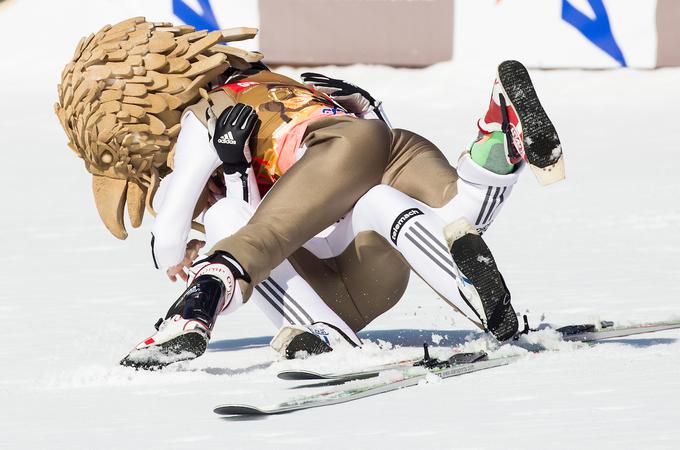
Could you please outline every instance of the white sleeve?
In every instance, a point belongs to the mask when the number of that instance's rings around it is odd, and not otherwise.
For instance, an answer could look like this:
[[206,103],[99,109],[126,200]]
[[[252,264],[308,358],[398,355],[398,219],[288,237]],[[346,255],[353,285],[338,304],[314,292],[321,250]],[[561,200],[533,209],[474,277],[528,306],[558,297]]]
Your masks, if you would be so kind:
[[226,197],[242,200],[254,207],[257,207],[261,200],[261,199],[255,176],[253,167],[251,166],[246,169],[245,181],[241,173],[237,172],[230,174],[225,174],[224,176],[226,191]]
[[181,131],[178,137],[175,149],[173,173],[166,186],[164,198],[152,227],[152,252],[156,268],[165,268],[178,264],[183,259],[195,206],[210,176],[220,165],[221,161],[209,141],[206,127],[200,122],[192,112],[186,112],[181,121]]
[[366,119],[376,119],[381,120],[387,124],[389,128],[393,128],[393,127],[386,114],[382,105],[382,101],[378,101],[377,105],[369,111],[361,116],[361,118]]

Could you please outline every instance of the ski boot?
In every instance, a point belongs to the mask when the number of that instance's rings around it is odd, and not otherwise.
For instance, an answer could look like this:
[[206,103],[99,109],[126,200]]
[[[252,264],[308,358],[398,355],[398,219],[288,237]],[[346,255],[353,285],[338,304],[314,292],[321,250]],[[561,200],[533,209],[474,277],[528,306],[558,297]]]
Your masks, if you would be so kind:
[[463,299],[477,315],[483,326],[499,341],[505,341],[511,338],[517,333],[519,326],[517,316],[512,306],[510,293],[488,247],[474,226],[469,223],[467,219],[461,218],[445,227],[444,232],[455,264],[459,272],[457,279],[459,291]]
[[270,347],[288,359],[295,359],[296,357],[314,355],[330,352],[335,348],[342,346],[355,347],[358,345],[341,330],[334,326],[324,322],[316,322],[311,325],[299,326],[286,326],[282,327],[270,343]]
[[160,319],[155,325],[157,332],[137,345],[120,363],[125,366],[141,369],[154,370],[176,362],[193,359],[202,355],[206,350],[216,318],[232,300],[237,289],[236,279],[249,279],[246,273],[228,253],[218,251],[209,257],[196,263],[192,268],[194,277],[188,288],[169,309],[164,319]]
[[501,131],[504,135],[507,163],[514,166],[523,160],[527,162],[541,184],[546,185],[562,180],[565,176],[564,161],[561,144],[555,128],[540,103],[526,68],[519,61],[503,61],[499,66],[488,110],[483,118],[477,122],[481,137],[494,135]]

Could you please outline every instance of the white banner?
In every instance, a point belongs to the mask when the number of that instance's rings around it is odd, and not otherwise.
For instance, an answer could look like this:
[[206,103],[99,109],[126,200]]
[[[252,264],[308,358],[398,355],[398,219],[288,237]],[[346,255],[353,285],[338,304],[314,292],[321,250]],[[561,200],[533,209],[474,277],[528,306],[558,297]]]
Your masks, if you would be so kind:
[[655,67],[657,42],[656,27],[656,0],[456,0],[454,35],[454,59],[458,62],[478,61],[490,62],[511,58],[522,60],[525,64],[536,67],[559,68],[565,67],[586,68],[601,68],[625,66],[643,68]]

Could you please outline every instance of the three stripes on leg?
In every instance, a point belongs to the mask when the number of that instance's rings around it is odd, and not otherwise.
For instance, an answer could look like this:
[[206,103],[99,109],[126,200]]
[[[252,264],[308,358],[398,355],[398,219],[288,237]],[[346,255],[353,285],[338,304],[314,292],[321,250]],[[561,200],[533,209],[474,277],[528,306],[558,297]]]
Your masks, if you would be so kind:
[[405,237],[413,244],[433,262],[440,268],[450,276],[456,280],[457,276],[454,272],[454,264],[448,248],[418,221],[406,231]]
[[489,222],[493,217],[494,212],[497,211],[505,199],[505,194],[508,188],[509,187],[497,187],[489,186],[487,190],[485,198],[475,224],[479,228],[485,225],[484,228],[488,227]]
[[291,325],[312,325],[315,321],[299,303],[290,296],[276,281],[270,277],[255,286],[255,290]]

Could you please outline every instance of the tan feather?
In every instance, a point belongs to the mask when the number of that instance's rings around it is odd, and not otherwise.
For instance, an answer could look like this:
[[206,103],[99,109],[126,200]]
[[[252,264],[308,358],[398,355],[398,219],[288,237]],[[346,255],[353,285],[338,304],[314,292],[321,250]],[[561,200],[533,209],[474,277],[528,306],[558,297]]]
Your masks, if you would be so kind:
[[222,42],[233,42],[247,40],[254,38],[258,32],[258,28],[237,27],[239,28],[232,28],[228,29],[220,30],[222,36],[220,40]]
[[167,60],[165,56],[161,54],[149,53],[144,56],[144,64],[147,70],[152,71],[158,70],[163,68],[167,64]]

